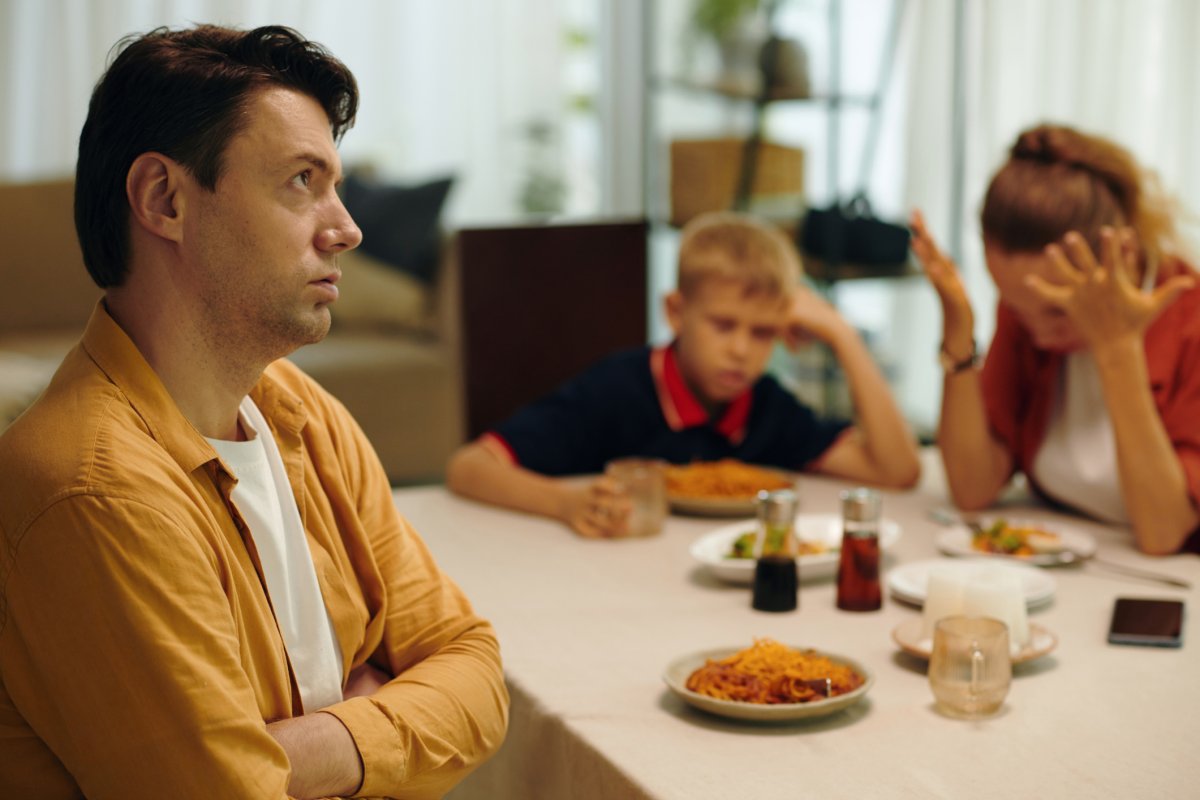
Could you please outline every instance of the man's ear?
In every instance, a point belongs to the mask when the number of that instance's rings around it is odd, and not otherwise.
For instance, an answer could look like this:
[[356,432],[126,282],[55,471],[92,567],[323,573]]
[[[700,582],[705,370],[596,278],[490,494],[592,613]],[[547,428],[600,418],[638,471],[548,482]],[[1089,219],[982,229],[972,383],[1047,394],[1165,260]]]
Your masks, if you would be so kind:
[[667,321],[674,334],[678,336],[682,326],[682,318],[685,301],[681,293],[677,289],[667,294],[664,298],[664,307]]
[[155,152],[149,152],[138,155],[126,175],[126,191],[133,222],[153,235],[176,242],[182,240],[183,200],[180,190],[184,175],[183,167],[171,158]]

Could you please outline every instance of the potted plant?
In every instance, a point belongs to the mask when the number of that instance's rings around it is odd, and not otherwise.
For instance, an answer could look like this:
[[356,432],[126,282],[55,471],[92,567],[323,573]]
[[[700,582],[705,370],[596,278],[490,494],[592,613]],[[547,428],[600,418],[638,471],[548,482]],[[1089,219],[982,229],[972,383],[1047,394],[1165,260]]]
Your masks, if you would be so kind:
[[758,55],[767,36],[765,22],[759,12],[763,0],[694,0],[690,17],[691,35],[712,40],[717,46],[720,56],[720,72],[718,82],[731,88],[753,91],[758,81]]

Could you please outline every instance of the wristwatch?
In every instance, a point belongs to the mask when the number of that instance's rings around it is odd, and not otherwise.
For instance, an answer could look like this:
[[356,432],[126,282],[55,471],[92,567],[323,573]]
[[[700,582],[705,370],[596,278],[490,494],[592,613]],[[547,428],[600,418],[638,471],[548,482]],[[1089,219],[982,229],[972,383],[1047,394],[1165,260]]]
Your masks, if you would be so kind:
[[946,375],[955,375],[977,366],[980,360],[975,341],[972,340],[970,352],[966,358],[960,360],[948,353],[943,342],[939,350],[938,356],[940,365]]

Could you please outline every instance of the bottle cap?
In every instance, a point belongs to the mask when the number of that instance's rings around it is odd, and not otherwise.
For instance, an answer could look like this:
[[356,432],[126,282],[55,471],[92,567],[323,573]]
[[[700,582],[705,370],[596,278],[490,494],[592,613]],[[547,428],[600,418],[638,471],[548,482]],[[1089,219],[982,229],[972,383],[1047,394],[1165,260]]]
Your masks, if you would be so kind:
[[798,499],[795,491],[791,489],[758,491],[756,503],[759,523],[778,525],[786,524],[790,527],[793,523],[798,509]]
[[878,521],[880,517],[881,497],[878,491],[869,488],[861,487],[842,491],[841,495],[843,519],[847,521],[862,522],[871,522]]

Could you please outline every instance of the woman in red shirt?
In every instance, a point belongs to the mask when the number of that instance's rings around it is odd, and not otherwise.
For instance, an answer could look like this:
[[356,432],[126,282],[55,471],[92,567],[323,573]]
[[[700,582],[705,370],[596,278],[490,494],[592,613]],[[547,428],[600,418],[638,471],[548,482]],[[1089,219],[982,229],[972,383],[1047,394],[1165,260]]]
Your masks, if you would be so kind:
[[918,212],[913,214],[913,247],[942,303],[944,324],[940,358],[945,372],[938,437],[952,498],[961,509],[976,510],[991,504],[1019,469],[1044,496],[1097,518],[1130,525],[1139,549],[1154,555],[1200,549],[1200,293],[1193,270],[1179,258],[1169,202],[1126,150],[1110,141],[1064,127],[1044,125],[1022,132],[988,187],[981,215],[986,264],[999,292],[996,332],[981,370],[975,354],[972,307],[953,263],[938,249]]

